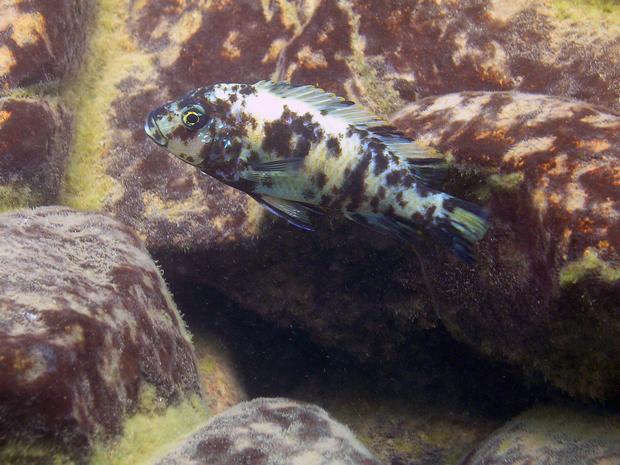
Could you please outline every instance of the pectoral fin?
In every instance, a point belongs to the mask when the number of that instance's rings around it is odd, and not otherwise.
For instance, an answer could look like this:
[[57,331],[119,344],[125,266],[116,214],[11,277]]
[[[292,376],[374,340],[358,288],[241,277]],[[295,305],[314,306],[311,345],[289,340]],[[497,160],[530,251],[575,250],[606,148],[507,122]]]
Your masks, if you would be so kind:
[[313,224],[312,217],[323,213],[321,211],[308,205],[298,202],[281,199],[265,195],[257,194],[252,197],[259,202],[265,208],[273,214],[287,221],[291,224],[299,228],[310,231],[315,231]]
[[281,178],[285,176],[297,176],[304,165],[304,158],[291,158],[287,159],[284,159],[260,163],[254,163],[240,173],[241,177],[247,180],[255,182],[265,182],[272,181],[276,178]]

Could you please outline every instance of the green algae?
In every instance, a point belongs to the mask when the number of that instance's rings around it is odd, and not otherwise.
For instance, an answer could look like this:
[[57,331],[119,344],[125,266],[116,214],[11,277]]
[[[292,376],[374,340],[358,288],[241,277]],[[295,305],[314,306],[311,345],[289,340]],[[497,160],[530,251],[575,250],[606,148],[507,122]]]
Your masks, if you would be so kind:
[[551,5],[556,16],[560,19],[579,22],[586,21],[603,21],[615,25],[620,25],[620,3],[616,0],[552,0]]
[[154,387],[150,386],[142,390],[138,409],[136,414],[128,418],[124,423],[122,436],[116,440],[101,442],[95,446],[90,465],[135,465],[148,462],[152,459],[164,454],[180,441],[205,423],[210,416],[202,400],[196,395],[191,396],[175,405],[165,408]]
[[112,145],[114,133],[110,130],[111,104],[121,95],[117,85],[129,75],[143,79],[150,64],[150,59],[144,54],[140,52],[126,29],[125,20],[130,10],[130,0],[101,0],[84,65],[80,73],[62,89],[61,96],[67,107],[74,111],[74,125],[73,144],[60,197],[61,203],[79,210],[92,211],[101,210],[106,199],[120,195],[122,189],[115,180],[106,173],[105,158]]
[[516,189],[524,180],[524,174],[521,172],[513,172],[515,173],[503,174],[493,174],[487,178],[487,183],[490,188],[494,191],[512,191]]
[[0,212],[8,211],[23,208],[34,207],[40,205],[41,201],[41,196],[34,192],[27,186],[20,186],[8,184],[0,185]]
[[[555,405],[548,405],[535,408],[520,415],[512,423],[516,422],[527,425],[527,433],[550,438],[557,438],[560,434],[562,439],[570,441],[576,440],[584,442],[596,440],[620,441],[620,417],[604,412],[593,410],[582,410],[572,407],[563,407]],[[507,424],[505,428],[510,429],[511,424]]]
[[620,281],[620,269],[611,265],[598,257],[595,251],[588,249],[581,259],[570,262],[563,266],[559,273],[559,282],[561,287],[567,287],[579,283],[589,276],[595,276],[604,282],[610,284],[614,284]]
[[0,448],[0,464],[21,465],[75,465],[75,461],[63,453],[58,451],[55,447],[44,443],[35,443],[23,441],[10,441]]
[[[379,116],[385,117],[403,108],[406,102],[401,97],[397,90],[382,77],[377,70],[383,67],[384,58],[378,57],[370,57],[365,54],[365,40],[360,32],[360,15],[353,13],[354,9],[350,0],[339,0],[338,4],[341,9],[349,15],[349,21],[351,28],[351,46],[352,54],[345,59],[357,86],[361,89],[361,93],[365,101],[361,102]],[[351,95],[350,85],[345,85]]]

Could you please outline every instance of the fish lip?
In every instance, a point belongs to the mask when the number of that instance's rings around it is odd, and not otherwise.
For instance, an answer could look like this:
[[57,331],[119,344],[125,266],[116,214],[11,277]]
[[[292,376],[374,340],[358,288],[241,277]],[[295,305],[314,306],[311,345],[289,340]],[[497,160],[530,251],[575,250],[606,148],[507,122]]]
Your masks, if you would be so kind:
[[156,122],[155,116],[155,112],[150,112],[145,122],[144,129],[147,135],[158,145],[163,147],[167,147],[168,143],[167,139],[163,135]]

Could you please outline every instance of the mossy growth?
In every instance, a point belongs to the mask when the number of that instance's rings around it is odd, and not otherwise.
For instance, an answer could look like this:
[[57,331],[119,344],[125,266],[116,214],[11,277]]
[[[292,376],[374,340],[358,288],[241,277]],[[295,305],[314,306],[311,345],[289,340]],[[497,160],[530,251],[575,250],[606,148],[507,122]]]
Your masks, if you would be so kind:
[[0,212],[8,211],[21,208],[34,207],[39,205],[41,201],[41,196],[34,192],[27,186],[20,186],[8,184],[4,185],[0,185]]
[[386,117],[403,108],[406,102],[401,98],[399,92],[377,71],[384,65],[382,57],[368,57],[365,52],[366,43],[360,32],[360,15],[353,13],[354,9],[350,0],[340,0],[339,6],[349,14],[349,23],[351,27],[351,46],[352,54],[345,58],[346,62],[360,89],[365,101],[359,102],[365,105],[376,114],[382,117]]
[[560,19],[578,22],[587,21],[602,21],[611,25],[620,26],[620,2],[617,0],[552,0],[551,5],[556,15]]
[[522,172],[513,172],[515,173],[501,174],[496,173],[488,176],[483,184],[479,186],[476,192],[477,199],[481,202],[485,202],[490,199],[493,193],[507,193],[515,191],[521,184],[524,180],[524,176]]
[[620,281],[620,269],[611,265],[600,258],[594,248],[588,248],[581,259],[573,261],[565,265],[559,272],[559,282],[561,287],[567,287],[578,283],[589,277],[595,277],[609,284],[614,284]]
[[0,463],[10,465],[75,465],[75,462],[65,454],[57,450],[54,446],[43,443],[33,443],[25,441],[9,441],[8,443],[0,447]]
[[[533,409],[518,416],[514,421],[524,424],[527,433],[554,438],[560,438],[566,441],[577,441],[584,442],[594,440],[616,442],[620,441],[620,417],[615,415],[593,409],[580,409],[569,406],[546,406]],[[507,424],[506,429],[510,430],[511,424]]]
[[139,406],[136,413],[125,421],[121,438],[111,441],[102,442],[95,446],[90,465],[130,465],[146,463],[151,459],[163,455],[181,440],[206,422],[209,416],[206,407],[201,399],[196,394],[172,406],[166,407],[153,386],[149,386],[141,391]]
[[94,24],[84,64],[79,74],[61,89],[61,97],[67,107],[74,112],[74,127],[73,144],[60,197],[61,203],[80,210],[96,211],[101,209],[106,199],[120,195],[121,189],[120,185],[106,173],[105,158],[113,143],[115,135],[110,127],[111,110],[112,104],[122,94],[117,85],[130,75],[138,79],[145,79],[151,66],[149,55],[141,53],[126,29],[125,22],[130,13],[130,0],[100,0],[97,17]]
[[495,191],[512,191],[516,189],[524,180],[524,174],[521,172],[513,172],[515,173],[503,174],[493,174],[487,178],[487,182],[490,188]]

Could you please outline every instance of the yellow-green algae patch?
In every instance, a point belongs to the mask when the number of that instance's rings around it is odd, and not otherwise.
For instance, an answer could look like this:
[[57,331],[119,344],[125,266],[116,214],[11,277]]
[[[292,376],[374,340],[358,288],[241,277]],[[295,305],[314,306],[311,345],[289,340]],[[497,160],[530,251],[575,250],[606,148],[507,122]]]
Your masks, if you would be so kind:
[[502,174],[493,174],[487,178],[487,182],[490,188],[495,191],[512,191],[518,187],[524,180],[524,174],[521,172],[514,172],[516,173]]
[[197,395],[193,395],[176,405],[165,407],[153,387],[149,386],[142,391],[138,411],[124,422],[122,435],[118,440],[103,442],[95,446],[90,465],[137,465],[150,462],[154,458],[162,455],[173,448],[181,440],[189,435],[204,424],[209,419],[209,413],[203,402]]
[[130,0],[101,0],[84,65],[80,73],[62,89],[61,95],[68,108],[74,111],[74,133],[72,149],[60,197],[61,203],[80,210],[96,211],[102,208],[104,200],[119,194],[120,186],[105,171],[105,159],[112,142],[112,136],[109,125],[112,114],[110,105],[121,95],[117,85],[129,75],[144,80],[151,65],[149,56],[139,50],[135,42],[127,30],[125,23],[130,11]]
[[0,212],[3,212],[16,209],[37,206],[42,202],[40,196],[35,193],[27,186],[17,186],[9,184],[4,185],[0,185]]
[[560,19],[569,20],[579,22],[585,21],[604,22],[610,25],[620,26],[620,3],[616,0],[552,0],[551,4],[556,16]]
[[60,452],[53,446],[43,443],[35,443],[19,441],[11,441],[0,447],[0,464],[21,465],[73,465],[76,463],[67,456]]
[[560,287],[566,287],[578,283],[588,276],[596,276],[604,282],[611,284],[617,283],[620,279],[620,268],[615,267],[601,259],[593,248],[588,248],[581,259],[567,263],[560,271],[559,276]]
[[551,405],[535,408],[518,416],[515,420],[506,425],[505,429],[513,429],[512,424],[517,421],[525,424],[527,433],[535,438],[548,437],[555,438],[559,436],[565,441],[574,441],[585,442],[594,440],[615,441],[620,441],[620,417],[614,414],[593,410],[580,410],[576,408]]
[[[351,0],[339,0],[338,6],[349,15],[349,21],[351,28],[351,44],[352,54],[344,59],[350,70],[356,85],[360,90],[362,95],[357,99],[380,117],[386,117],[404,107],[406,102],[401,97],[397,90],[379,74],[377,70],[383,58],[379,57],[368,57],[365,53],[366,44],[365,39],[360,32],[360,15],[353,13],[353,6]],[[345,85],[349,98],[354,98],[353,83],[350,79]]]

